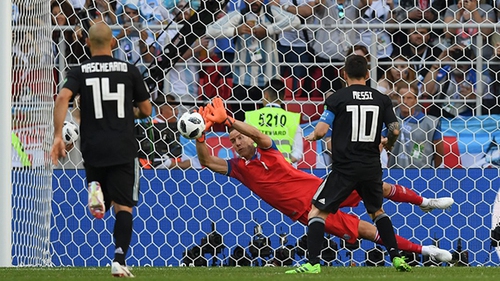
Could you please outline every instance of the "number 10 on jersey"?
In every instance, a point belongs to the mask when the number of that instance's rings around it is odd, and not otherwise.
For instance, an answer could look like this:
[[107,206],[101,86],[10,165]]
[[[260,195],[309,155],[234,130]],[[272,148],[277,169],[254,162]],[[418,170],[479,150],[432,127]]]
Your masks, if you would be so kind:
[[[374,142],[377,134],[377,129],[379,113],[379,107],[375,105],[346,105],[346,111],[352,113],[352,119],[351,141],[356,142]],[[369,133],[367,135],[367,127],[370,116],[371,116],[371,125],[369,129]]]

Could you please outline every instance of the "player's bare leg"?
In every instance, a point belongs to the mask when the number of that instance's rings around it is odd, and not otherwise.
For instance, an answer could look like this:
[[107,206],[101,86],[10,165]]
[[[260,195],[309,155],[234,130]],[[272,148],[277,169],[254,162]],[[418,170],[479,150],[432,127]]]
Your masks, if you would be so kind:
[[402,202],[414,204],[419,206],[421,210],[425,212],[429,212],[435,209],[442,209],[449,210],[454,202],[453,198],[449,197],[444,197],[432,199],[426,198],[419,195],[412,190],[401,185],[395,184],[391,184],[384,182],[383,187],[384,197],[392,201],[397,202]]

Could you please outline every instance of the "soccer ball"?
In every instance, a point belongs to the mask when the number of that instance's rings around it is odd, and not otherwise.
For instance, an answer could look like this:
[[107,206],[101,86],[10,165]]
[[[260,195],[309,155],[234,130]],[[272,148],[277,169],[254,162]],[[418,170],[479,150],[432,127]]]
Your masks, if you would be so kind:
[[181,135],[189,139],[196,139],[201,137],[203,133],[205,128],[205,124],[203,119],[201,115],[197,112],[191,113],[187,112],[182,115],[177,124],[177,127]]
[[79,136],[78,126],[71,122],[67,121],[65,121],[63,126],[62,133],[63,139],[66,145],[73,143],[77,140],[78,140]]

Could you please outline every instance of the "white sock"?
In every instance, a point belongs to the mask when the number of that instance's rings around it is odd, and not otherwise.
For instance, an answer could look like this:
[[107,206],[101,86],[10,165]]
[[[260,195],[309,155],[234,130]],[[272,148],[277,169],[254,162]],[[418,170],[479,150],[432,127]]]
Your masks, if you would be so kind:
[[429,246],[422,246],[421,254],[425,256],[426,256],[430,255],[429,250]]
[[[165,169],[169,169],[172,163],[172,160],[169,158],[163,158],[160,160],[163,162],[154,168]],[[156,158],[155,161],[157,160]]]
[[424,207],[428,206],[428,205],[430,201],[430,199],[423,197],[423,200],[420,206]]

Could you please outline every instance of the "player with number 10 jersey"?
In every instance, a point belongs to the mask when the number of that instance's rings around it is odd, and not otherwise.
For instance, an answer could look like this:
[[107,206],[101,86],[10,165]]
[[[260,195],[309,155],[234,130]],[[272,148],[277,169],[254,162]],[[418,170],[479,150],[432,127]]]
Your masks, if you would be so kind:
[[332,172],[339,172],[345,175],[363,178],[367,175],[381,175],[382,171],[380,160],[380,151],[379,147],[381,138],[382,124],[382,120],[386,125],[397,121],[393,109],[392,103],[389,97],[373,89],[363,85],[353,85],[349,87],[342,89],[329,97],[325,102],[325,111],[321,117],[321,121],[332,125],[333,134],[332,135]]

